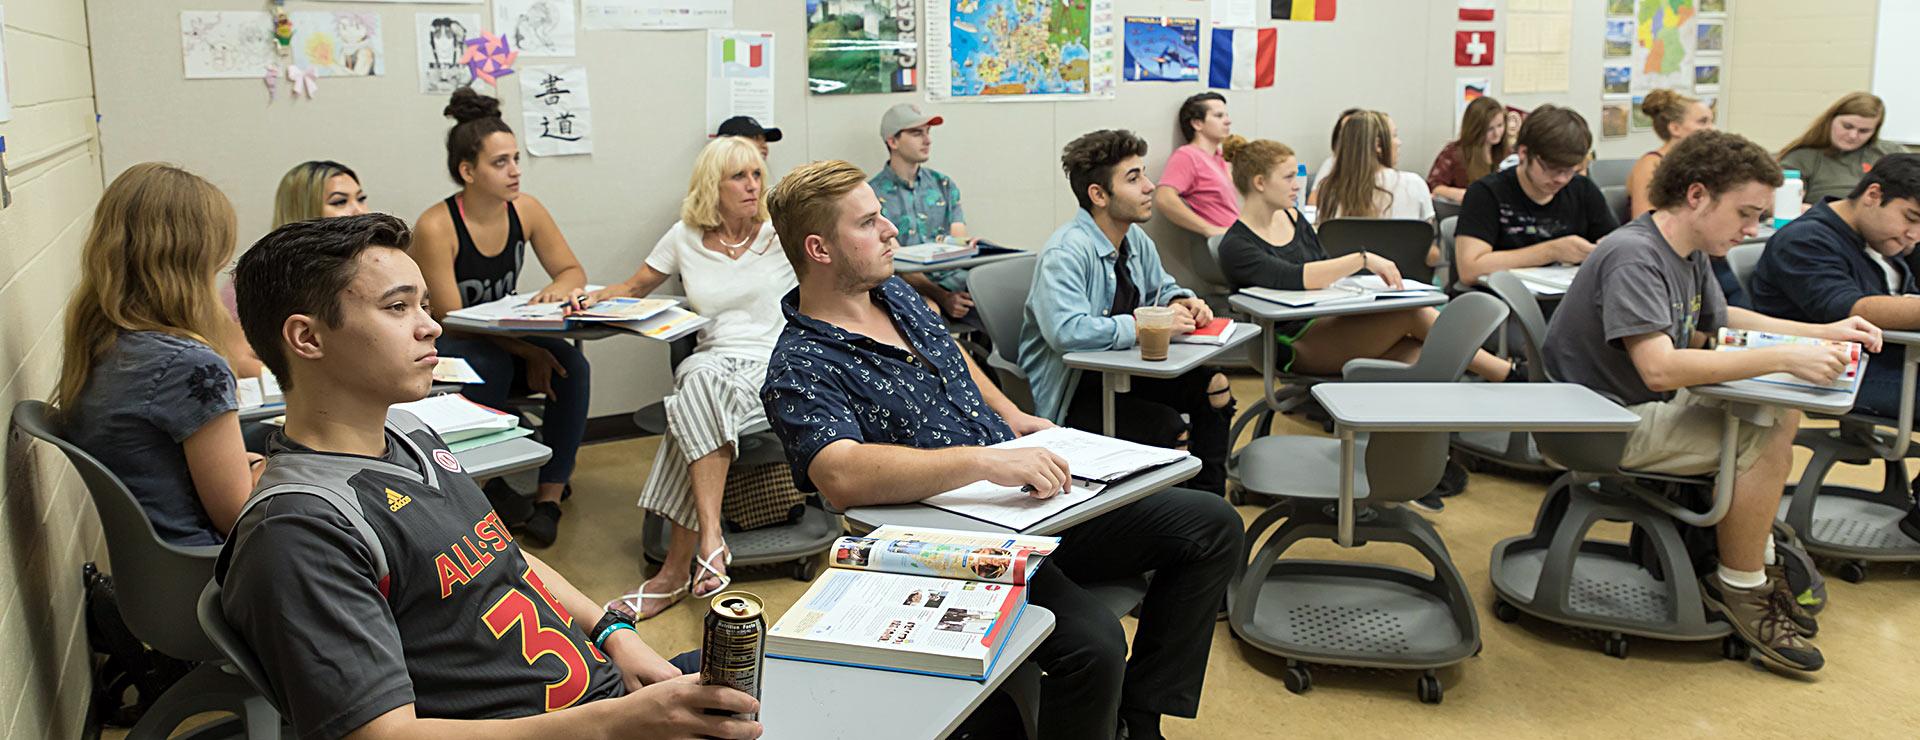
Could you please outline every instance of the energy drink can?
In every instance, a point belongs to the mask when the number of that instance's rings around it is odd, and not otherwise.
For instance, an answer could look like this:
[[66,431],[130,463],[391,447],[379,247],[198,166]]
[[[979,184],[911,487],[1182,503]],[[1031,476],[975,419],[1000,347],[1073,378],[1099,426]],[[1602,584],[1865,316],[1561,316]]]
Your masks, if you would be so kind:
[[[705,618],[701,660],[701,683],[705,685],[722,685],[739,690],[760,699],[766,635],[767,630],[763,604],[759,597],[745,591],[729,591],[717,595],[711,600],[709,611]],[[758,712],[733,715],[738,718],[758,721]]]

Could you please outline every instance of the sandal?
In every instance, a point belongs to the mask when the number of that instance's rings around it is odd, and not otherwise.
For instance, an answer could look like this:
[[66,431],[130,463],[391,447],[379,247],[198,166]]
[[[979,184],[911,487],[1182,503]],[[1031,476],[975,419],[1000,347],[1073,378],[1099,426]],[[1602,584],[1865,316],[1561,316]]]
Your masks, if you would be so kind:
[[[636,622],[644,621],[663,613],[688,596],[691,583],[664,594],[649,593],[642,590],[627,594],[606,603],[602,607],[609,611],[617,611],[626,615]],[[665,600],[665,604],[651,613],[644,611],[648,600]]]
[[714,550],[703,558],[697,556],[693,562],[696,569],[690,583],[690,589],[710,576],[719,579],[719,586],[705,592],[691,591],[694,598],[706,598],[725,590],[731,585],[731,579],[727,574],[720,571],[712,562],[717,558],[721,559],[722,565],[731,565],[733,558],[731,552],[723,546]]

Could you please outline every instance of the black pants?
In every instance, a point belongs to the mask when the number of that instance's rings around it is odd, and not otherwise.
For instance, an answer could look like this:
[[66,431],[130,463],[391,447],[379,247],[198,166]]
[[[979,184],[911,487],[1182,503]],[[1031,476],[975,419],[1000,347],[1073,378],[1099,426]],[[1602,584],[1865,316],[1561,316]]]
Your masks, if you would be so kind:
[[[1196,716],[1216,619],[1234,570],[1234,558],[1241,557],[1243,524],[1236,510],[1217,495],[1175,487],[1067,530],[1060,546],[1031,582],[1029,601],[1055,613],[1056,629],[1033,654],[1046,673],[1042,683],[1039,723],[1042,738],[1114,738],[1120,709],[1191,718]],[[1131,655],[1119,620],[1082,585],[1136,576],[1149,571],[1155,572],[1140,613]]]
[[[1218,409],[1213,408],[1206,393],[1209,381],[1218,371],[1203,366],[1171,379],[1132,377],[1129,392],[1115,395],[1115,436],[1125,440],[1158,447],[1172,448],[1182,446],[1179,440],[1183,432],[1189,432],[1186,447],[1201,461],[1202,469],[1187,485],[1216,494],[1225,494],[1230,425],[1234,404]],[[1065,426],[1097,433],[1102,431],[1102,383],[1098,373],[1084,372],[1068,405]]]

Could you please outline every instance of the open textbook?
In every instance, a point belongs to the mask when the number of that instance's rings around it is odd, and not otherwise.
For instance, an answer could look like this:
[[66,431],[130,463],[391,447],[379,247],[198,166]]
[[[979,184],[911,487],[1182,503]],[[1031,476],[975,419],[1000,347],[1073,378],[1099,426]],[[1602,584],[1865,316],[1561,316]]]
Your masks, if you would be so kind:
[[1402,289],[1392,289],[1376,274],[1347,276],[1320,290],[1283,290],[1259,287],[1242,288],[1239,292],[1253,297],[1291,307],[1319,306],[1368,301],[1385,298],[1420,296],[1441,290],[1436,286],[1409,278],[1402,278]]
[[997,448],[1044,447],[1065,460],[1073,480],[1071,489],[1048,498],[1037,498],[1015,486],[1003,486],[984,480],[921,500],[923,504],[1018,531],[1089,500],[1110,485],[1141,472],[1191,457],[1190,452],[1148,446],[1065,427],[1055,427],[991,446]]
[[[564,303],[530,303],[531,296],[516,294],[497,300],[451,311],[449,316],[511,329],[561,331],[576,323],[591,323],[628,330],[658,339],[670,340],[703,326],[708,320],[678,306],[679,301],[672,298],[607,298],[582,309],[569,311]],[[587,286],[591,291],[599,286]]]
[[998,659],[1025,606],[1028,578],[1059,543],[1059,538],[992,534],[888,525],[861,537],[842,537],[832,546],[830,566],[769,630],[766,647],[768,656],[984,681]]
[[1774,373],[1758,376],[1752,380],[1819,391],[1856,392],[1868,357],[1860,344],[1750,330],[1720,327],[1715,346],[1715,351],[1740,351],[1789,344],[1830,344],[1846,348],[1849,354],[1848,366],[1833,383],[1824,385],[1810,383],[1788,373]]

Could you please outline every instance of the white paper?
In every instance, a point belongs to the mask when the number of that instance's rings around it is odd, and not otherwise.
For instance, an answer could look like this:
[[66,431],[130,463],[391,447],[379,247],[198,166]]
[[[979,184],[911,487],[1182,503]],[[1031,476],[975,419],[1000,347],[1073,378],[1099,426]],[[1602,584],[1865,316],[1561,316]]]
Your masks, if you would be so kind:
[[774,35],[768,32],[729,30],[711,30],[708,35],[707,62],[708,89],[706,131],[715,130],[722,121],[735,116],[750,116],[766,127],[777,127],[774,108],[775,58]]
[[[0,123],[11,119],[10,99],[7,90],[7,80],[4,47],[4,31],[0,30]],[[4,28],[4,5],[0,5],[0,29]]]
[[1260,4],[1255,0],[1211,0],[1211,18],[1213,26],[1238,27],[1257,27],[1258,21],[1257,10]]
[[440,357],[433,370],[432,376],[434,381],[440,383],[459,383],[463,384],[484,383],[484,378],[465,360],[458,357]]
[[724,29],[734,26],[734,0],[581,0],[581,21],[583,28],[590,30],[667,30],[690,29]]
[[573,0],[493,0],[494,30],[508,41],[511,47],[523,56],[540,57],[545,56],[570,57],[576,54],[576,20]]
[[587,76],[584,67],[579,65],[530,65],[521,68],[517,74],[521,84],[524,127],[520,133],[530,154],[537,156],[589,155],[592,151],[592,128]]
[[481,406],[457,394],[445,394],[407,403],[395,404],[393,408],[412,413],[449,443],[513,428],[518,425],[517,417]]
[[275,44],[272,15],[263,11],[181,11],[180,26],[185,76],[190,79],[244,78],[263,79],[269,66],[275,63]]
[[1069,473],[1076,478],[1110,483],[1139,471],[1173,462],[1190,456],[1190,452],[1149,446],[1066,427],[1055,427],[994,445],[997,449],[1009,449],[1042,447],[1061,457],[1069,464]]
[[1503,93],[1566,92],[1569,87],[1569,66],[1568,53],[1509,53],[1504,63]]
[[459,62],[467,39],[478,36],[483,29],[481,15],[474,13],[420,13],[415,16],[415,34],[420,92],[425,94],[444,95],[452,93],[455,89],[473,82],[472,74],[467,66]]
[[238,408],[243,410],[257,408],[264,405],[264,397],[260,378],[236,378],[236,398]]
[[1088,501],[1098,493],[1095,488],[1076,483],[1069,492],[1044,499],[1035,498],[1016,487],[1001,486],[985,481],[979,482],[923,499],[925,505],[1016,530],[1023,530],[1058,513]]

